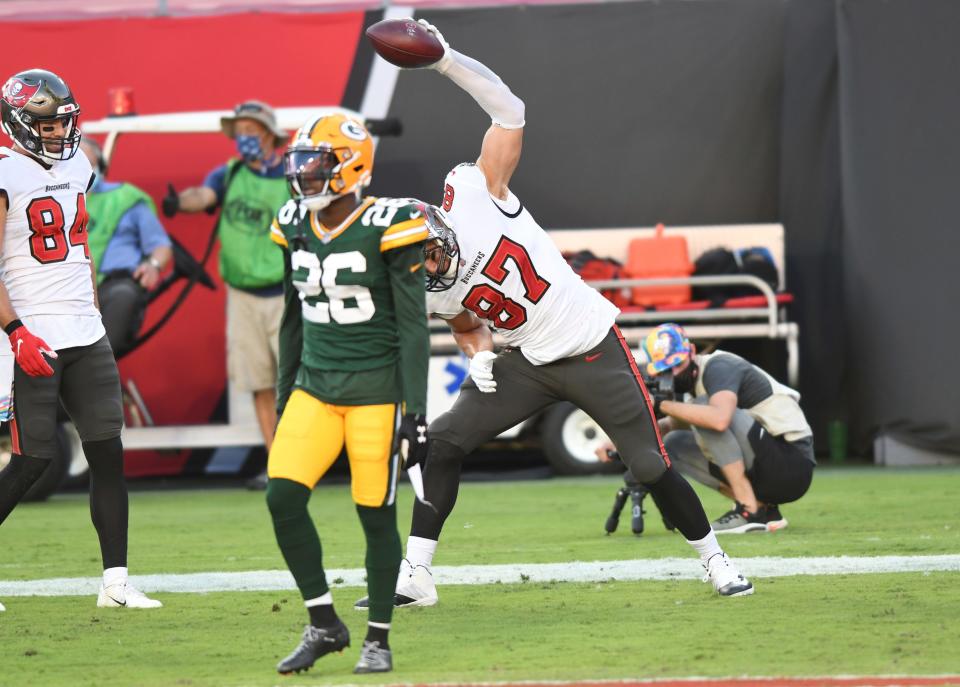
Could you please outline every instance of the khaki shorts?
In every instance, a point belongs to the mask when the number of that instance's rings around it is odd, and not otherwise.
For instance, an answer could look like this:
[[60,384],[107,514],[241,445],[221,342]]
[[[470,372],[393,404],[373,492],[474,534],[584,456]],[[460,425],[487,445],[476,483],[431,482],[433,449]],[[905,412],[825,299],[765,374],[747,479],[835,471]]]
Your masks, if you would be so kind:
[[283,308],[283,295],[261,297],[227,286],[227,354],[229,379],[238,390],[251,392],[274,388],[276,384],[278,365],[279,331]]

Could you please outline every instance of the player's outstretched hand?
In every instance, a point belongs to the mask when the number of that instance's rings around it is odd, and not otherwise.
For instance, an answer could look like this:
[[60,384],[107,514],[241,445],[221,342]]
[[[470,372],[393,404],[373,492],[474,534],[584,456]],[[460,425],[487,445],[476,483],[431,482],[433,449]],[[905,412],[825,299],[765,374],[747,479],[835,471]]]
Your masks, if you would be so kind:
[[172,183],[168,183],[168,192],[162,201],[162,210],[164,215],[169,218],[175,217],[180,208],[179,199],[179,195],[176,191]]
[[23,324],[20,320],[13,320],[5,329],[8,334],[12,350],[17,364],[30,376],[52,376],[55,372],[44,357],[44,353],[51,358],[57,358],[56,352],[42,339],[32,334]]
[[426,460],[429,442],[427,421],[425,415],[409,413],[402,416],[398,433],[400,455],[404,461],[404,466],[408,470],[415,465],[421,464]]
[[469,373],[479,390],[484,393],[492,393],[496,391],[497,383],[494,378],[493,371],[493,365],[497,355],[492,351],[480,351],[471,358],[469,368]]
[[429,66],[428,68],[444,72],[449,63],[451,58],[449,57],[450,49],[449,44],[443,36],[439,29],[424,19],[419,19],[418,23],[423,26],[426,30],[434,36],[443,47],[444,51],[443,57]]

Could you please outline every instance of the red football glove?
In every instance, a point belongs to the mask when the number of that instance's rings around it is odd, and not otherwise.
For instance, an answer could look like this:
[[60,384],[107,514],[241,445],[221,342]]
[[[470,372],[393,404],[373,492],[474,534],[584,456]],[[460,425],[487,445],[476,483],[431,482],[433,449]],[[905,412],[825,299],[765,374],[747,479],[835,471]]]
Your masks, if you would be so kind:
[[17,363],[29,376],[52,376],[55,372],[44,357],[44,353],[54,359],[57,355],[50,346],[40,338],[34,335],[18,320],[13,320],[5,329],[9,336],[11,347]]

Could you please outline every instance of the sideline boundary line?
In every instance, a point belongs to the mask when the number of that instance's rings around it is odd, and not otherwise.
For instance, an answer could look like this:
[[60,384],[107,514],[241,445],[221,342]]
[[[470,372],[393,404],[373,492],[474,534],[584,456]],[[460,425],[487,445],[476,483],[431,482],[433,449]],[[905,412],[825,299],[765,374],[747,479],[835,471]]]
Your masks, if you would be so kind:
[[[695,579],[703,575],[699,561],[692,557],[675,558],[534,564],[439,566],[432,569],[437,583],[443,585],[514,584],[524,582],[590,582]],[[960,555],[933,555],[928,556],[828,557],[793,558],[761,557],[736,559],[737,565],[746,576],[756,578],[807,575],[837,575],[850,574],[960,572]],[[174,574],[132,575],[130,581],[145,592],[173,592],[196,593],[245,591],[285,591],[296,589],[292,576],[284,569],[239,572],[213,572]],[[20,581],[0,581],[0,597],[25,596],[70,596],[96,593],[101,578],[60,578]],[[365,586],[365,569],[334,569],[326,571],[332,587]]]

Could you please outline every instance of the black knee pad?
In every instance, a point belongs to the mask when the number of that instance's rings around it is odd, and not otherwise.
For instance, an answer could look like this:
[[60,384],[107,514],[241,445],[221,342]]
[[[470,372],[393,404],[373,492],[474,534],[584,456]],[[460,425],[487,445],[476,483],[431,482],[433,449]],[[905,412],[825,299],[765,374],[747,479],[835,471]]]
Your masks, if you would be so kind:
[[624,460],[634,479],[642,484],[648,484],[658,482],[667,470],[667,464],[659,452],[652,449],[644,451],[640,457],[629,460]]
[[50,461],[58,456],[58,447],[56,439],[57,429],[57,423],[54,414],[38,414],[34,417],[31,417],[29,422],[18,423],[18,427],[23,434],[22,443],[25,451],[29,451],[30,456]]
[[311,491],[304,485],[294,481],[280,478],[271,478],[268,482],[266,493],[266,500],[269,511],[275,520],[296,517],[306,511]]

